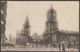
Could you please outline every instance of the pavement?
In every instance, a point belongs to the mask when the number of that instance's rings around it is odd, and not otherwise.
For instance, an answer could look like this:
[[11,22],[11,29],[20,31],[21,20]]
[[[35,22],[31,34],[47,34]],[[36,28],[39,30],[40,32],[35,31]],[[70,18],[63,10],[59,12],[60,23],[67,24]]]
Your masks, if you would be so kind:
[[[2,48],[1,51],[61,51],[57,48],[13,48],[15,47],[11,48],[10,47],[8,48]],[[72,49],[74,48],[67,49],[67,47],[65,51],[77,51],[78,52],[80,50],[76,49]]]

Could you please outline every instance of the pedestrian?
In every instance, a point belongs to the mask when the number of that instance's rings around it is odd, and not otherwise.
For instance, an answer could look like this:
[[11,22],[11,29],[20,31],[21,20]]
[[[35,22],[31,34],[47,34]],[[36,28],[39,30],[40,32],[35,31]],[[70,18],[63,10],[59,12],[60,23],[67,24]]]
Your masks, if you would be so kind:
[[59,50],[61,50],[61,43],[59,43],[58,46]]
[[62,51],[65,51],[65,46],[63,41],[62,46]]

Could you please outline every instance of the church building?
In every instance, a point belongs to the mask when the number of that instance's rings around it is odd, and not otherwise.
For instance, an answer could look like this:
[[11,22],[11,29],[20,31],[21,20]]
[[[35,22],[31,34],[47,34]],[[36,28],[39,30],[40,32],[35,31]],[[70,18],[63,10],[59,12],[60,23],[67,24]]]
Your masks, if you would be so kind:
[[[44,42],[45,44],[49,44],[62,43],[64,41],[67,47],[70,43],[72,46],[71,47],[78,47],[79,43],[79,32],[72,32],[71,30],[71,32],[63,30],[59,30],[58,28],[57,15],[56,11],[55,11],[53,7],[52,9],[52,5],[47,12],[47,19],[45,20],[47,20],[45,24],[45,30],[43,36],[44,34]],[[74,45],[75,45],[76,46],[74,46]]]

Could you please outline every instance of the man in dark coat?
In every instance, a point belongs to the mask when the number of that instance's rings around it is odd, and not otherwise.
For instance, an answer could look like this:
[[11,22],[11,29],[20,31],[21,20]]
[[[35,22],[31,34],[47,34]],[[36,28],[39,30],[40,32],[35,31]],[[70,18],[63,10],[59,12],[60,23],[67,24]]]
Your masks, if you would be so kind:
[[63,41],[62,44],[62,51],[65,51],[65,45]]
[[59,50],[61,50],[61,43],[59,43],[58,46]]

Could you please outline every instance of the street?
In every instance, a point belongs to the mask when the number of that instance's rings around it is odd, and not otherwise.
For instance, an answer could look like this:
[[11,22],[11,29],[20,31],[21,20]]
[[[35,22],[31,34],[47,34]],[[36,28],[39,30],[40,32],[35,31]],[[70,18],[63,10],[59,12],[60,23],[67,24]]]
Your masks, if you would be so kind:
[[[57,48],[4,48],[6,49],[1,49],[1,51],[59,51],[59,49]],[[65,52],[66,51],[77,51],[78,52],[78,50],[76,49],[72,49],[74,48],[68,49],[66,48]]]

